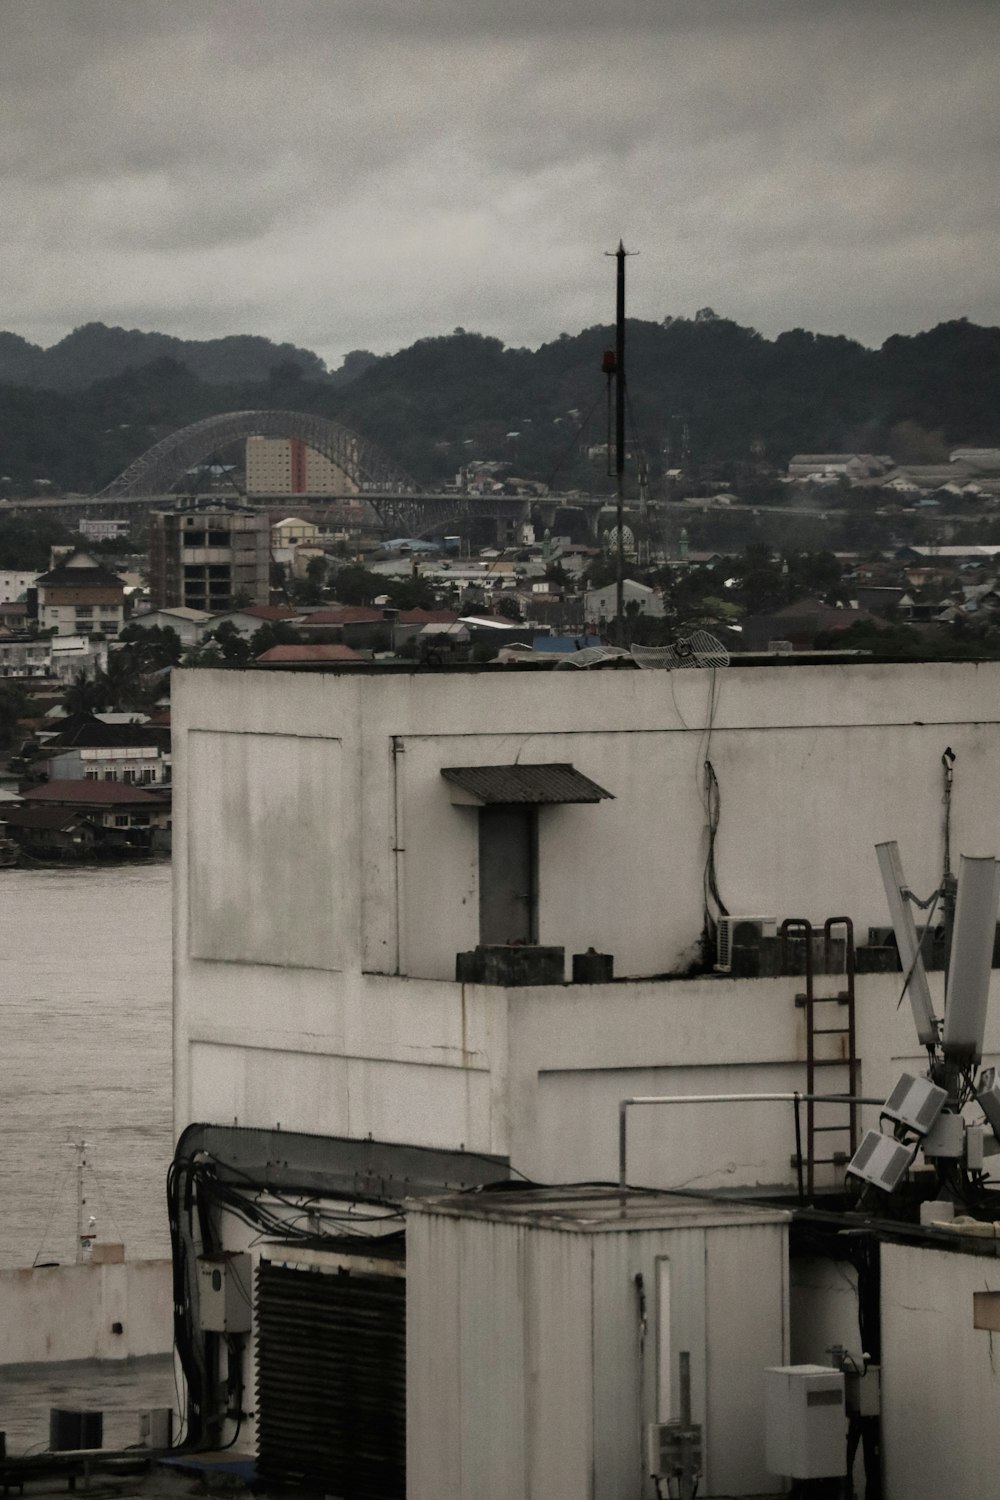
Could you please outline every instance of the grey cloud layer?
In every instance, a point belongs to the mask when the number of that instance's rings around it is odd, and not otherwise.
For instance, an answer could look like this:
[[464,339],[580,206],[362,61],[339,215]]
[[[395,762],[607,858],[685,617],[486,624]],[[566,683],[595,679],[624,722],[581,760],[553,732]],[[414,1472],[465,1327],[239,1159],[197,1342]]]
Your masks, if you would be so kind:
[[6,0],[0,61],[0,164],[5,188],[0,243],[5,271],[0,323],[46,343],[91,317],[196,336],[248,329],[311,344],[335,362],[348,347],[394,348],[460,323],[529,344],[610,316],[608,273],[600,255],[622,235],[643,252],[630,273],[633,311],[655,317],[708,304],[770,332],[798,323],[875,340],[959,314],[996,322],[998,6],[781,0],[546,0],[399,1],[275,0]]

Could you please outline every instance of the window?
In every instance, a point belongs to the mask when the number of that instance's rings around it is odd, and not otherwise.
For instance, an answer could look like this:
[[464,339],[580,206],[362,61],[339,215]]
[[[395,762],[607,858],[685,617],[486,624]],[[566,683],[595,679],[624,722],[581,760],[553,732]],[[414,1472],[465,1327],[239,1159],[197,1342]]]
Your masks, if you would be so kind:
[[105,770],[103,779],[108,782],[113,782],[118,779],[114,770]]
[[85,770],[84,779],[91,781],[96,781],[100,780],[100,772],[95,768]]
[[153,769],[149,768],[143,768],[141,774],[141,781],[143,785],[154,783],[155,781],[155,773]]
[[124,782],[128,784],[135,784],[138,779],[138,771],[134,768],[129,767],[124,769],[123,776]]
[[129,827],[130,819],[128,815],[124,814],[117,814],[114,818],[114,827],[125,828]]

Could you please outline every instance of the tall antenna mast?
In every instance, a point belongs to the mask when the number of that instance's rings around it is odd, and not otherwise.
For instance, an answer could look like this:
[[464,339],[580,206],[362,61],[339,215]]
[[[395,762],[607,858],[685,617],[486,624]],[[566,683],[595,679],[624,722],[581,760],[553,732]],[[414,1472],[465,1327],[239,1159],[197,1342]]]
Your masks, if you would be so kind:
[[622,645],[625,637],[624,620],[624,518],[625,414],[626,379],[625,374],[625,264],[627,253],[621,239],[617,251],[605,253],[613,254],[617,261],[616,290],[615,407],[616,429],[616,644]]

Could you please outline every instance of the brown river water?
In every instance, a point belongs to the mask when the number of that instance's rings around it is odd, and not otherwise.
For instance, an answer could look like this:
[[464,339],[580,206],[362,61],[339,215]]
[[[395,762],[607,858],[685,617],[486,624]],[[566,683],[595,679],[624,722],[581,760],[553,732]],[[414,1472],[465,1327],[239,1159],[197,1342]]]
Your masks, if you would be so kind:
[[86,1176],[87,1216],[94,1214],[98,1238],[124,1242],[129,1260],[170,1255],[163,1184],[172,1149],[171,1034],[170,865],[165,862],[148,865],[0,871],[0,1269],[75,1259],[77,1196],[75,1140],[88,1142]]

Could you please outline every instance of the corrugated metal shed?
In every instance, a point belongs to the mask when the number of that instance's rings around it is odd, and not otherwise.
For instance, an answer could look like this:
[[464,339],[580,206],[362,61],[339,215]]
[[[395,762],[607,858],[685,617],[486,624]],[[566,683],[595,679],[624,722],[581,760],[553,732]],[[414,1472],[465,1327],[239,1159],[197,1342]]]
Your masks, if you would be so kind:
[[441,774],[462,796],[462,800],[477,805],[504,804],[545,804],[594,803],[614,796],[567,763],[539,763],[442,768]]
[[480,1500],[483,1495],[517,1495],[532,1500],[635,1500],[656,1495],[644,1460],[646,1423],[679,1415],[676,1367],[681,1349],[691,1354],[693,1417],[704,1424],[705,1469],[700,1496],[773,1494],[779,1483],[764,1469],[762,1368],[788,1357],[787,1213],[678,1195],[547,1189],[437,1198],[409,1204],[407,1326],[408,1500]]

